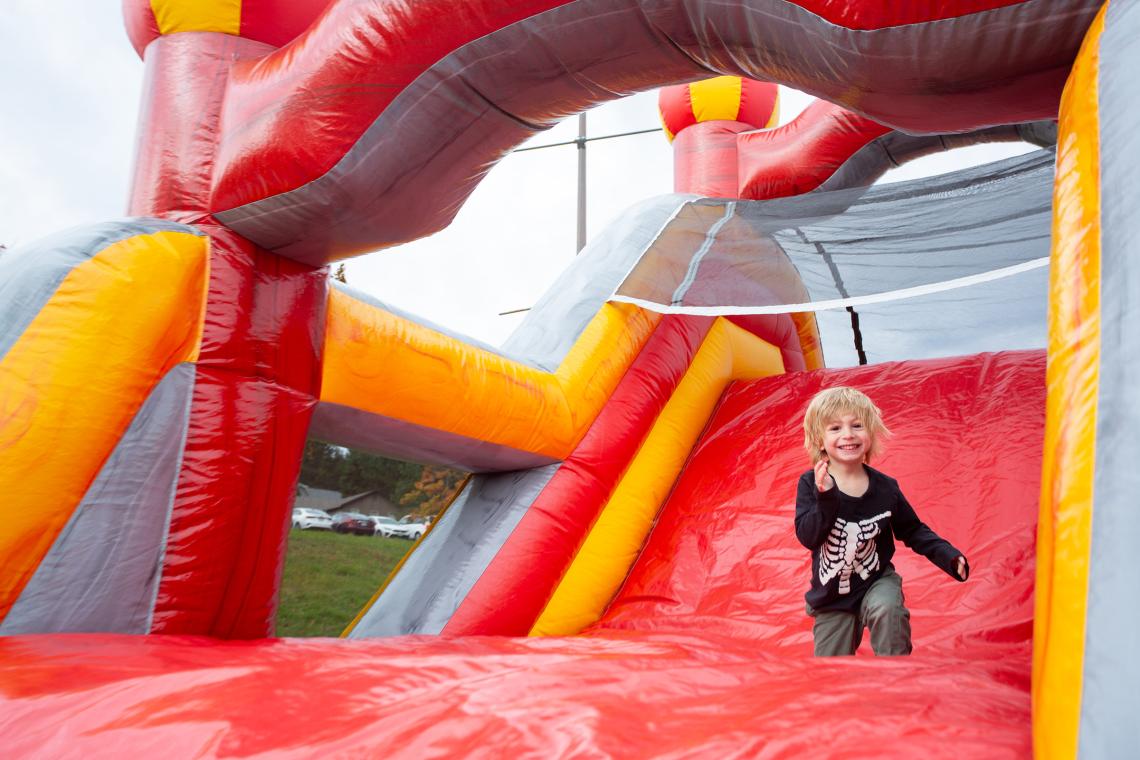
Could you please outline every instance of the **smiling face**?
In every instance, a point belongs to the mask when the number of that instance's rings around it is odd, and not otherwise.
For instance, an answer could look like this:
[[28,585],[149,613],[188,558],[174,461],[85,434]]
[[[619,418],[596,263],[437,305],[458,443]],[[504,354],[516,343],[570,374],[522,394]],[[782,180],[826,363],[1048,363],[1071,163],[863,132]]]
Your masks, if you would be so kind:
[[871,435],[861,417],[847,411],[829,420],[824,427],[823,447],[828,457],[832,462],[848,464],[859,464],[865,461],[872,445]]
[[836,463],[855,461],[868,464],[879,455],[879,448],[890,432],[883,423],[881,412],[867,396],[856,389],[845,386],[835,386],[815,393],[806,410],[803,423],[805,448],[814,466],[826,456]]

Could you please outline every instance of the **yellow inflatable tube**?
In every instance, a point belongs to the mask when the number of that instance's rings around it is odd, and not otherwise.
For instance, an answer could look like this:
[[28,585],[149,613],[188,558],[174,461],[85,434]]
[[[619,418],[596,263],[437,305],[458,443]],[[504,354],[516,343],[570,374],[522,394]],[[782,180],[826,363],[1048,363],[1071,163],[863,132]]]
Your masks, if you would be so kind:
[[554,373],[526,366],[402,318],[334,289],[329,300],[321,400],[410,423],[557,459],[565,458],[585,433],[662,317],[626,304],[604,304]]
[[1038,527],[1033,666],[1033,731],[1036,758],[1072,758],[1077,756],[1083,678],[1092,532],[1093,494],[1100,356],[1101,206],[1100,186],[1099,53],[1107,5],[1094,20],[1065,88],[1060,113],[1050,277],[1049,333],[1045,440],[1043,449],[1041,509]]
[[598,620],[621,585],[637,557],[660,508],[729,381],[751,379],[784,373],[784,367],[779,349],[722,318],[713,325],[681,381],[644,442],[529,635],[572,635]]

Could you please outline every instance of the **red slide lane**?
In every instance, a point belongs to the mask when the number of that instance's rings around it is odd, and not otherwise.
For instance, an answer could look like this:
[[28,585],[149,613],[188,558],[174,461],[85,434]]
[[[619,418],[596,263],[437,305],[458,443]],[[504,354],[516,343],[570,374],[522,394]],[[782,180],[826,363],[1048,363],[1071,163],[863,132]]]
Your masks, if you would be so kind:
[[[276,757],[467,757],[966,758],[1024,758],[1030,753],[1029,683],[1034,533],[1044,410],[1044,352],[1021,352],[802,373],[730,387],[670,498],[641,559],[609,614],[584,637],[538,639],[495,637],[223,641],[187,636],[59,635],[0,637],[0,728],[7,757],[115,757],[161,753],[165,758],[268,755]],[[792,537],[794,479],[807,467],[798,432],[803,407],[812,393],[824,384],[854,384],[876,399],[895,435],[879,466],[899,481],[921,517],[970,556],[974,577],[960,585],[901,546],[896,558],[913,616],[916,652],[911,658],[812,658],[802,599],[808,576],[808,554]]]
[[[618,632],[710,633],[749,646],[769,663],[768,677],[781,684],[778,699],[766,703],[771,718],[795,733],[827,735],[819,711],[840,715],[852,731],[849,746],[853,757],[870,725],[881,738],[892,724],[901,735],[953,738],[966,730],[1011,750],[1029,741],[1029,701],[1035,544],[1045,403],[1044,352],[1031,351],[801,373],[735,385],[726,394],[674,490],[647,545],[618,598],[590,635],[611,636]],[[810,556],[793,535],[796,480],[811,465],[803,448],[802,413],[814,392],[839,383],[861,389],[877,402],[892,433],[882,457],[872,465],[896,478],[921,519],[968,556],[972,578],[962,585],[898,542],[894,563],[903,578],[906,601],[912,615],[915,656],[904,662],[873,661],[867,635],[856,660],[825,668],[811,658],[811,620],[805,615],[803,596],[810,580]]]

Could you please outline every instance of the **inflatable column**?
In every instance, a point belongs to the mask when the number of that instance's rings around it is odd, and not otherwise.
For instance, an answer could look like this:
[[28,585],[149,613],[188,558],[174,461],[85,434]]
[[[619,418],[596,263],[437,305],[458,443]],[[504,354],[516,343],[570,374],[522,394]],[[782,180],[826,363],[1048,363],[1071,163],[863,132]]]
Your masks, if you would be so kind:
[[738,160],[737,135],[742,132],[775,126],[779,117],[777,85],[736,76],[722,76],[702,81],[663,88],[659,96],[659,108],[666,135],[674,147],[674,192],[691,193],[713,197],[738,198]]
[[242,14],[241,3],[163,3],[126,3],[128,24],[136,30],[152,17],[162,34],[145,44],[146,81],[130,214],[179,219],[209,233],[211,245],[201,344],[182,460],[172,504],[168,540],[153,615],[152,632],[206,634],[223,637],[253,638],[271,635],[290,508],[315,397],[319,393],[321,344],[327,289],[326,272],[273,255],[214,222],[207,210],[227,73],[245,57],[261,56],[273,48],[258,39],[279,43],[288,39],[288,13],[260,19]]

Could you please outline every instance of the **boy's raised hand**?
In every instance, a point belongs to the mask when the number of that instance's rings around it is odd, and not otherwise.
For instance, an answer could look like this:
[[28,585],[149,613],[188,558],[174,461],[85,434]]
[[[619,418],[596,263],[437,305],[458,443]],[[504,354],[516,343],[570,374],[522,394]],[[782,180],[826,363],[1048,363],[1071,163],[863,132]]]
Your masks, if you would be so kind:
[[826,456],[814,465],[815,482],[818,490],[821,492],[829,491],[833,486],[834,481],[829,472],[829,463]]
[[958,577],[964,581],[968,579],[968,564],[964,556],[958,556],[955,567]]

